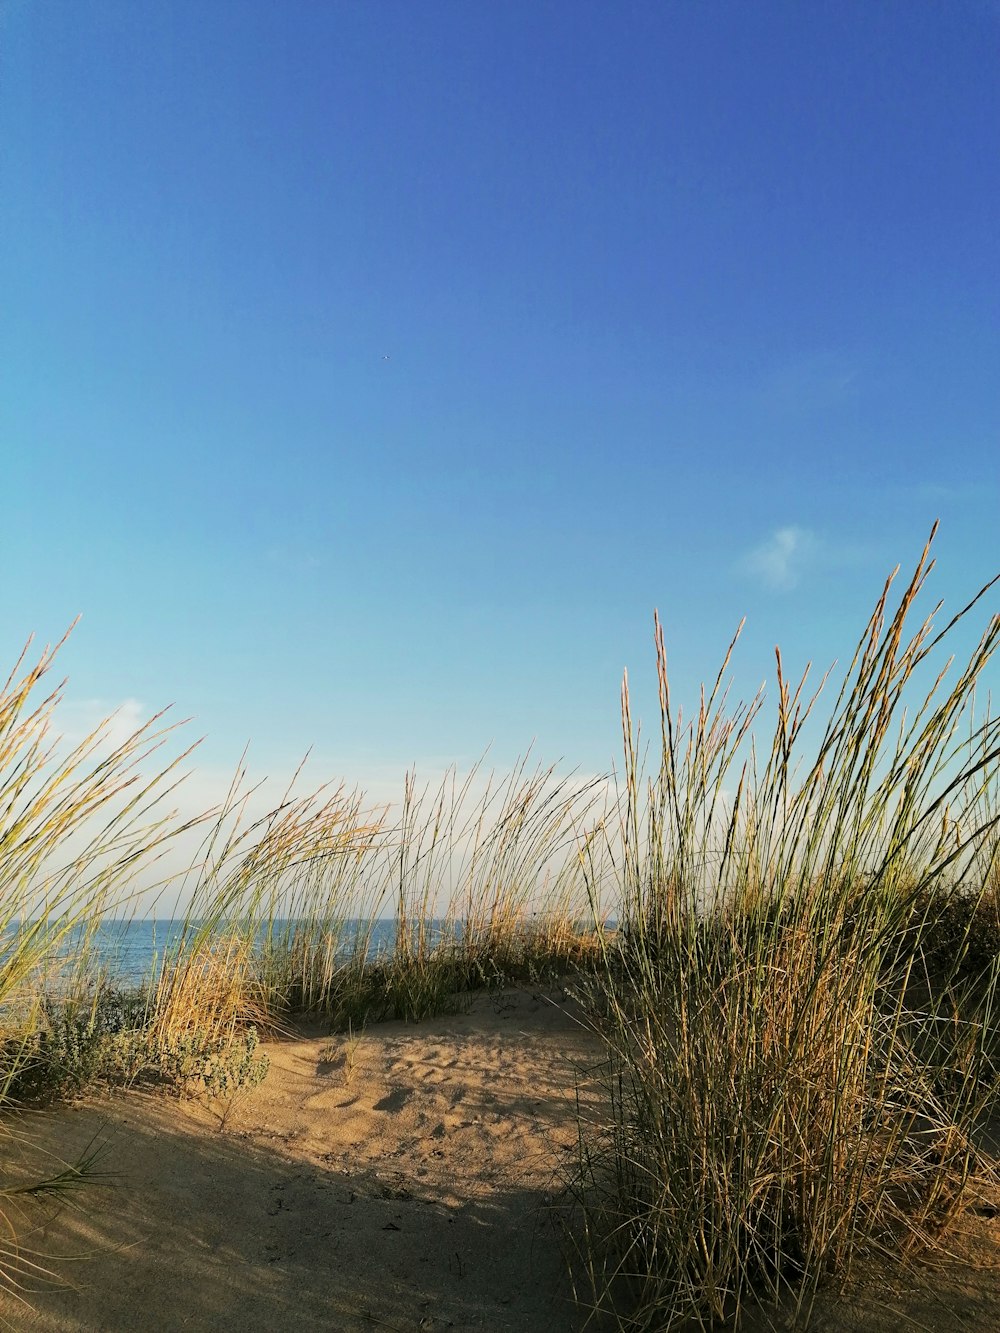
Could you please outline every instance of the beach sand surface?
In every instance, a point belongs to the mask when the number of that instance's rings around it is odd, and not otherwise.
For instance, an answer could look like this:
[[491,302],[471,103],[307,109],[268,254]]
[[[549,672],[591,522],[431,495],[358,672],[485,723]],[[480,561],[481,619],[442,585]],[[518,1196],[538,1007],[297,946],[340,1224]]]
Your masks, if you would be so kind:
[[95,1140],[107,1144],[101,1166],[118,1177],[106,1188],[80,1194],[81,1209],[25,1207],[21,1241],[45,1253],[79,1257],[55,1265],[68,1286],[25,1292],[25,1305],[0,1295],[0,1314],[16,1329],[81,1333],[183,1329],[278,1333],[282,1330],[494,1330],[498,1333],[558,1333],[579,1328],[558,1222],[549,1205],[576,1150],[576,1087],[586,1100],[596,1095],[585,1071],[599,1056],[598,1045],[562,988],[505,990],[464,999],[463,1011],[418,1024],[382,1023],[350,1039],[317,1029],[263,1044],[271,1065],[265,1084],[225,1105],[135,1093],[95,1099],[28,1118],[20,1165],[25,1173],[46,1169],[40,1147],[68,1161]]
[[[463,997],[461,1011],[418,1024],[381,1023],[351,1037],[306,1028],[264,1045],[271,1067],[264,1085],[225,1104],[135,1092],[95,1098],[15,1120],[14,1171],[29,1179],[101,1142],[108,1186],[81,1193],[78,1208],[22,1204],[19,1240],[58,1261],[59,1286],[30,1280],[22,1302],[0,1290],[0,1316],[9,1328],[40,1333],[142,1333],[146,1330],[258,1333],[373,1330],[488,1330],[492,1333],[572,1333],[585,1325],[587,1310],[574,1304],[557,1199],[577,1149],[576,1114],[600,1115],[599,1042],[563,988],[519,988]],[[984,1333],[1000,1328],[1000,1220],[988,1206],[955,1236],[951,1254],[930,1268],[861,1271],[851,1297],[823,1294],[806,1326],[818,1333],[893,1333],[900,1329]],[[772,1315],[747,1321],[747,1333],[793,1325]],[[608,1326],[592,1320],[588,1333]]]

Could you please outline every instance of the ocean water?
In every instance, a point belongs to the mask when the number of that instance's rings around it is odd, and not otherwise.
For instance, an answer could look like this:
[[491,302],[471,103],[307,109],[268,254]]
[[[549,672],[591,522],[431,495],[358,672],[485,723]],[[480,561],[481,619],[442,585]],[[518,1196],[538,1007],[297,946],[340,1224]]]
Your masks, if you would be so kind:
[[[184,925],[182,920],[131,920],[127,921],[105,921],[98,926],[91,940],[92,955],[114,984],[125,986],[138,986],[149,980],[160,961],[176,947],[182,936]],[[368,946],[368,955],[371,960],[393,949],[396,939],[396,921],[391,919],[375,921]],[[367,923],[356,920],[345,921],[340,932],[340,949],[345,956],[351,955],[358,930],[367,929]],[[272,927],[272,937],[279,941],[293,922],[278,921]],[[69,960],[79,948],[78,940],[71,936],[62,952]],[[265,942],[266,935],[263,930],[260,935],[260,945]]]
[[[90,956],[112,984],[127,988],[143,985],[151,980],[157,967],[178,945],[184,932],[184,920],[106,920],[96,927],[90,937]],[[368,935],[367,956],[372,961],[395,950],[398,924],[393,917],[371,922],[360,919],[348,919],[339,924],[338,952],[346,959],[353,955],[358,934],[363,931]],[[462,939],[462,922],[431,919],[422,926],[431,944],[445,937]],[[268,934],[278,943],[293,932],[295,924],[293,920],[278,920],[261,929],[258,943],[263,948]],[[84,933],[82,928],[78,933],[71,932],[57,953],[69,964],[78,957]],[[0,937],[0,963],[6,952],[5,941]],[[580,922],[581,931],[586,930],[586,923]]]

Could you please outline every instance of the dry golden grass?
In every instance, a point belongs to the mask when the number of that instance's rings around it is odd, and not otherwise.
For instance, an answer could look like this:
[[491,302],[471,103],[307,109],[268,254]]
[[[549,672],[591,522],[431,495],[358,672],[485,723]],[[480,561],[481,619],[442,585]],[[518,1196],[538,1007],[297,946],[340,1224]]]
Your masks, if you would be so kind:
[[[33,702],[54,654],[25,669],[23,655],[0,698],[0,1104],[109,1076],[124,1082],[147,1073],[231,1093],[261,1076],[255,1030],[307,1013],[348,1032],[347,1053],[368,1021],[387,1015],[413,1020],[443,1011],[469,988],[586,969],[607,1061],[607,1119],[580,1123],[580,1247],[592,1303],[626,1327],[667,1329],[691,1318],[705,1326],[740,1316],[752,1303],[791,1301],[803,1316],[824,1279],[848,1279],[858,1256],[910,1257],[937,1247],[994,1171],[978,1140],[984,1107],[997,1085],[997,768],[1000,722],[975,712],[975,687],[1000,638],[995,615],[951,685],[935,663],[939,646],[987,590],[938,634],[931,617],[907,629],[930,568],[927,550],[894,608],[887,582],[824,723],[802,681],[792,688],[778,653],[775,730],[766,750],[753,740],[765,700],[730,706],[724,682],[732,650],[688,723],[673,706],[662,629],[655,627],[661,727],[657,766],[645,774],[626,681],[622,701],[625,754],[622,791],[609,803],[603,781],[576,781],[525,761],[500,781],[479,767],[423,788],[408,774],[398,809],[368,809],[363,794],[338,788],[285,796],[262,820],[248,821],[244,766],[219,808],[183,825],[164,811],[183,756],[150,764],[172,732],[158,717],[115,748],[98,731],[65,754],[50,739],[59,689]],[[194,826],[205,840],[182,886],[184,919],[144,991],[129,997],[99,976],[93,942],[101,921],[127,913],[140,873]],[[51,1192],[76,1186],[95,1166],[88,1160],[38,1187]],[[15,1244],[0,1254],[14,1282]]]
[[662,630],[656,629],[662,739],[658,770],[647,780],[640,771],[627,687],[623,691],[626,787],[622,813],[620,930],[605,946],[598,1022],[607,1050],[608,1121],[581,1127],[582,1250],[594,1307],[609,1310],[623,1327],[668,1329],[692,1319],[704,1327],[737,1318],[752,1304],[790,1301],[804,1319],[821,1281],[848,1279],[857,1256],[897,1259],[934,1248],[995,1172],[976,1135],[997,1080],[993,1065],[998,956],[956,1010],[953,971],[916,990],[940,916],[933,905],[958,885],[974,900],[989,883],[996,856],[998,722],[974,715],[974,686],[1000,639],[1000,618],[994,616],[950,689],[930,656],[942,640],[928,617],[909,638],[904,628],[930,568],[927,551],[891,614],[888,583],[865,630],[812,758],[800,763],[801,739],[815,702],[783,680],[780,653],[775,735],[762,765],[752,741],[761,698],[726,714],[722,670],[688,726],[672,710]]

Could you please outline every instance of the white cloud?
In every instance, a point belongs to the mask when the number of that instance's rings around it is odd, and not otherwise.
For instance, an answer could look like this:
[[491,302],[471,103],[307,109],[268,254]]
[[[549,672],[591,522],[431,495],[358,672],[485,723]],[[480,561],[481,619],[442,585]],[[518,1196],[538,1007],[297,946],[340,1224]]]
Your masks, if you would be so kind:
[[100,752],[110,752],[126,742],[151,716],[150,711],[139,700],[129,697],[118,703],[98,698],[74,700],[66,699],[60,702],[54,718],[55,729],[69,746],[77,746],[101,727]]
[[744,570],[772,591],[789,591],[798,585],[805,570],[814,560],[818,547],[818,540],[810,530],[790,525],[775,530],[770,537],[747,554],[743,562]]

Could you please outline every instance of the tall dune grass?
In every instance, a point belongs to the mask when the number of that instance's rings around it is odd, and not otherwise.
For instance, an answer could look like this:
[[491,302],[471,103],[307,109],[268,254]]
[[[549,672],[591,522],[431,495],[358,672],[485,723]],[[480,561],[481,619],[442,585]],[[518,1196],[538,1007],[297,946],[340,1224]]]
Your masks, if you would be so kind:
[[[187,751],[167,761],[160,749],[173,734],[160,714],[117,746],[102,727],[66,753],[52,739],[60,688],[34,701],[55,653],[15,666],[0,699],[0,1112],[35,1091],[147,1075],[225,1095],[263,1075],[256,1034],[307,1014],[352,1030],[387,1014],[412,1021],[447,1008],[464,989],[597,961],[596,1011],[607,1054],[607,1120],[581,1127],[582,1240],[593,1305],[628,1327],[657,1329],[737,1318],[750,1304],[790,1299],[803,1313],[826,1275],[848,1278],[860,1257],[913,1255],[934,1246],[992,1178],[979,1135],[1000,1066],[996,1005],[1000,939],[998,851],[1000,720],[976,710],[975,687],[1000,638],[997,615],[950,684],[939,654],[988,589],[937,633],[933,616],[908,629],[931,566],[928,549],[895,604],[887,581],[824,722],[804,680],[791,686],[778,653],[775,731],[766,750],[757,749],[764,696],[730,708],[725,682],[733,646],[690,722],[673,707],[662,628],[655,626],[661,724],[656,768],[644,770],[626,682],[621,696],[625,759],[621,794],[610,801],[604,779],[576,779],[524,760],[500,780],[480,766],[422,787],[407,774],[399,807],[370,809],[362,793],[335,786],[297,796],[294,783],[266,816],[251,820],[244,763],[219,808],[183,822],[167,809]],[[142,990],[126,996],[97,967],[94,941],[101,922],[128,914],[143,878],[182,833],[203,841],[179,887],[180,925]],[[0,1255],[0,1273],[17,1282],[16,1245]]]
[[353,883],[350,871],[378,828],[364,820],[358,796],[322,789],[305,796],[296,796],[291,786],[277,807],[249,824],[244,816],[249,795],[242,763],[225,800],[214,814],[205,843],[179,891],[185,905],[180,932],[162,960],[154,988],[153,1031],[172,1038],[195,1031],[216,1042],[226,1041],[249,1024],[266,1025],[277,1015],[308,1007],[323,978],[317,976],[317,937],[334,949]]
[[894,607],[887,581],[823,725],[802,680],[794,689],[784,676],[779,652],[775,734],[763,755],[753,742],[763,698],[728,711],[724,683],[730,657],[686,724],[672,703],[662,628],[655,624],[660,710],[659,759],[651,776],[641,770],[626,678],[622,696],[625,752],[618,933],[605,936],[599,1025],[607,1051],[608,1119],[581,1127],[582,1246],[593,1307],[611,1312],[621,1327],[661,1330],[692,1321],[705,1328],[739,1317],[755,1303],[789,1302],[803,1318],[824,1278],[849,1279],[858,1260],[926,1253],[993,1178],[977,1136],[996,1085],[997,956],[966,986],[969,930],[934,960],[949,903],[982,903],[996,886],[998,719],[975,713],[975,685],[1000,640],[1000,619],[995,614],[950,686],[938,654],[992,583],[938,634],[933,616],[907,629],[931,565],[927,549]]
[[[185,826],[163,816],[161,802],[170,792],[187,751],[149,771],[150,761],[174,731],[159,714],[118,744],[109,741],[109,719],[75,745],[62,747],[53,720],[64,689],[60,684],[45,694],[45,679],[64,640],[29,662],[30,639],[0,691],[0,1111],[14,1105],[25,1082],[44,1058],[44,1035],[51,1024],[47,1000],[54,990],[70,1002],[80,986],[91,933],[107,911],[127,900],[136,874],[151,867]],[[0,1184],[0,1277],[13,1291],[49,1273],[41,1257],[19,1245],[13,1211],[27,1198],[65,1195],[96,1175],[96,1156],[90,1154],[39,1181]],[[0,1119],[0,1134],[10,1145],[14,1131]]]
[[[56,653],[48,649],[27,669],[23,653],[0,698],[0,930],[7,945],[0,966],[0,1024],[3,1034],[0,1092],[24,1081],[24,1065],[44,1059],[37,1038],[71,1010],[78,1041],[94,1039],[110,994],[114,1027],[140,1028],[148,1051],[185,1042],[220,1048],[250,1028],[279,1025],[297,1014],[324,1015],[335,1023],[364,1021],[366,1014],[415,1018],[439,1009],[454,992],[482,982],[492,973],[557,964],[581,948],[577,924],[589,915],[588,888],[576,844],[580,831],[599,806],[602,780],[578,781],[523,760],[502,780],[476,765],[463,777],[450,769],[436,786],[418,787],[415,773],[407,775],[398,809],[368,808],[363,793],[338,787],[297,795],[298,773],[275,808],[252,820],[244,757],[220,806],[183,822],[168,807],[189,749],[163,764],[158,751],[174,732],[158,715],[119,745],[108,744],[110,719],[66,753],[54,727],[63,687],[34,699]],[[159,898],[175,923],[168,944],[126,1016],[93,946],[102,923],[128,920],[156,862],[183,836],[195,832],[202,842],[187,873]],[[375,957],[373,943],[389,922],[391,946]]]
[[58,978],[65,988],[72,983],[74,968],[86,957],[93,928],[109,912],[127,902],[137,874],[155,864],[173,839],[190,827],[166,816],[162,803],[172,790],[188,750],[149,772],[150,761],[176,728],[162,724],[161,713],[118,744],[107,744],[110,718],[66,752],[55,730],[54,716],[64,688],[61,684],[37,702],[35,695],[62,644],[46,649],[34,664],[25,666],[30,639],[0,694],[0,939],[3,943],[0,978],[0,1095],[10,1085],[27,1055],[18,1037],[31,1030],[47,988]]
[[[82,1089],[94,1079],[166,1078],[175,1085],[225,1096],[260,1078],[267,1067],[257,1054],[257,1033],[308,1013],[347,1026],[387,1014],[415,1020],[449,1005],[455,992],[513,972],[562,966],[587,947],[577,925],[589,913],[588,888],[576,840],[601,799],[601,780],[577,781],[522,763],[501,782],[476,767],[462,779],[452,769],[437,786],[418,790],[415,774],[407,777],[399,810],[368,809],[362,793],[327,787],[300,797],[292,785],[269,813],[251,820],[244,762],[219,807],[184,821],[170,809],[182,765],[193,747],[167,759],[161,749],[175,734],[161,713],[121,742],[112,742],[112,718],[69,748],[56,735],[62,685],[45,694],[43,684],[61,643],[28,665],[26,647],[0,696],[0,1115],[27,1102]],[[202,840],[186,876],[160,886],[175,926],[144,986],[125,990],[101,960],[97,934],[106,922],[124,922],[146,897],[159,860],[191,834]],[[13,1288],[48,1272],[42,1260],[17,1246],[15,1220],[1,1203],[68,1192],[96,1174],[90,1154],[42,1181],[0,1187],[0,1225],[11,1239],[0,1245],[0,1278]],[[373,957],[373,939],[391,920],[391,947]]]
[[[324,1015],[341,1026],[387,1015],[414,1020],[440,1010],[455,993],[484,983],[490,975],[553,965],[571,948],[565,939],[589,913],[587,886],[576,845],[578,826],[593,815],[603,791],[600,780],[576,781],[541,766],[531,771],[525,759],[500,781],[476,764],[464,777],[451,768],[436,785],[418,786],[416,773],[407,774],[399,807],[360,824],[354,816],[345,822],[353,834],[314,865],[313,876],[296,881],[294,895],[273,898],[270,919],[286,922],[284,930],[272,932],[265,962],[271,978],[282,976],[289,1007]],[[373,956],[374,933],[389,923],[389,943]]]

